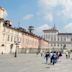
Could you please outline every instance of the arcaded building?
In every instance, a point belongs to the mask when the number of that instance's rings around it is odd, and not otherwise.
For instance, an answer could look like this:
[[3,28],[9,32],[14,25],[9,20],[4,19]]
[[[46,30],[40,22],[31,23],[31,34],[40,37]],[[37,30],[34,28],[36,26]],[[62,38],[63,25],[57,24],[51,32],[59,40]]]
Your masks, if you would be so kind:
[[48,50],[48,41],[44,39],[43,38],[38,36],[34,34],[29,32],[22,28],[21,27],[17,28],[12,27],[11,22],[8,20],[4,20],[4,19],[3,15],[5,10],[3,9],[5,8],[0,7],[0,53],[14,53],[16,51],[19,53],[33,53],[40,52],[42,50]]

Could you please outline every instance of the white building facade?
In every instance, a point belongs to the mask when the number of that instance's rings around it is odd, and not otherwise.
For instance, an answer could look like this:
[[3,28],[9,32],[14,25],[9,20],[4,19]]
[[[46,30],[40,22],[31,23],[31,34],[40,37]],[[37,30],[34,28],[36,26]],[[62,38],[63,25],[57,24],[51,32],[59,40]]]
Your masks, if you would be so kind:
[[61,50],[65,48],[65,49],[72,50],[72,33],[61,33],[55,28],[57,27],[53,27],[53,28],[47,30],[43,30],[44,34],[43,36],[47,41],[48,39],[49,44],[48,42],[48,48],[54,50],[52,49],[56,50],[54,49],[58,50]]
[[47,50],[48,48],[48,41],[47,41],[42,38],[38,36],[33,33],[29,33],[31,32],[25,30],[25,29],[20,27],[16,28],[12,27],[11,22],[8,20],[4,20],[4,13],[5,9],[1,7],[0,8],[0,54],[3,53],[1,54],[6,53],[16,53],[14,52],[23,53],[36,53],[41,51],[39,50]]

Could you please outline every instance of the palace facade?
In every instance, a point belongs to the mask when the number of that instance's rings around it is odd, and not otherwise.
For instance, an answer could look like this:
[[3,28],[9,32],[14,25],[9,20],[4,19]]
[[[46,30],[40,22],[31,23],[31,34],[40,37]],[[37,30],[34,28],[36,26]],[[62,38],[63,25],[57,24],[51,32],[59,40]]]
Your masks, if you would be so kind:
[[46,50],[47,52],[48,48],[48,41],[44,39],[43,38],[36,35],[27,31],[24,29],[20,27],[18,28],[13,28],[10,21],[8,20],[4,20],[3,16],[4,12],[4,10],[1,6],[0,9],[0,53],[14,53],[16,51],[20,53],[35,53],[39,52],[43,50]]
[[46,38],[44,39],[48,40],[48,48],[50,48],[52,50],[62,50],[63,49],[72,50],[72,33],[61,33],[57,30],[55,26],[53,28],[49,29],[43,30],[44,33],[43,38]]

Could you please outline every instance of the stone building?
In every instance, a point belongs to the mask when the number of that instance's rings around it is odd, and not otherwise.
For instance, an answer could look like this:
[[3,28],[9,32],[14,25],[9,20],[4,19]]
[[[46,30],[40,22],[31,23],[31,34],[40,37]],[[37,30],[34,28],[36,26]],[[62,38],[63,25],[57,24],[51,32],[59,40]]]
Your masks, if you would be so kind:
[[71,50],[72,48],[72,33],[61,33],[57,30],[55,26],[53,28],[49,29],[43,30],[44,34],[43,36],[47,41],[48,39],[49,44],[48,42],[48,48],[50,48],[52,50],[56,50],[54,49],[59,50],[66,49]]
[[1,6],[0,8],[0,17],[1,15],[0,20],[0,53],[14,53],[16,51],[20,53],[33,53],[40,52],[40,50],[47,50],[48,48],[48,41],[47,41],[40,37],[32,33],[28,32],[24,29],[20,27],[18,28],[16,28],[12,27],[11,22],[8,20],[4,20],[3,13],[4,15],[4,10]]

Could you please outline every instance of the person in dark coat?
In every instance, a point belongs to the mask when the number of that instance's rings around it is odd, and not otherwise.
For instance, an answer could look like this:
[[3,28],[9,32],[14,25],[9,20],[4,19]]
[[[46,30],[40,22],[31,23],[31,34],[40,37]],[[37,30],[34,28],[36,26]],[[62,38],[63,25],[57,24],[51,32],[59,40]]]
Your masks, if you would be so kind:
[[46,65],[48,63],[48,59],[50,55],[49,52],[46,52],[45,57],[46,61]]
[[51,59],[52,59],[52,64],[54,65],[57,61],[57,56],[56,52],[54,52]]

